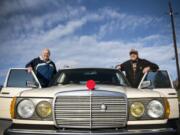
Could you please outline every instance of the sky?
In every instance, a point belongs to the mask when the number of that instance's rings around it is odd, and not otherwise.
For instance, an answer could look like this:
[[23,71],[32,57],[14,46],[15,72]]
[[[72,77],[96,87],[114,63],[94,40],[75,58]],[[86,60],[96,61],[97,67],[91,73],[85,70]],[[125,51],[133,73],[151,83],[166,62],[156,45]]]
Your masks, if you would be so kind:
[[[6,75],[9,68],[21,68],[32,59],[39,56],[43,48],[50,48],[51,52],[51,58],[55,63],[58,69],[62,69],[66,66],[75,67],[105,67],[110,68],[129,59],[129,51],[133,48],[138,50],[140,57],[156,63],[160,66],[160,69],[164,69],[169,71],[173,79],[177,79],[173,45],[172,38],[172,32],[170,20],[168,13],[168,0],[12,0],[1,0],[0,3],[0,84],[3,84]],[[178,49],[180,49],[180,0],[172,0],[173,8],[175,12],[175,23]]]

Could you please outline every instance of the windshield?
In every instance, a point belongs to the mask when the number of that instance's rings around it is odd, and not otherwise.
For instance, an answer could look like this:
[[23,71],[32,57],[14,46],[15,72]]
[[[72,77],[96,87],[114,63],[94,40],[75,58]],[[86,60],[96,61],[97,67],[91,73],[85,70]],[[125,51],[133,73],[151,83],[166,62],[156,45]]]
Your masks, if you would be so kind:
[[116,70],[104,69],[71,69],[62,71],[61,72],[58,76],[55,83],[58,84],[64,84],[62,85],[71,84],[87,84],[85,83],[89,80],[93,80],[97,83],[96,84],[116,85],[121,86],[128,86],[128,82],[127,81],[122,73]]

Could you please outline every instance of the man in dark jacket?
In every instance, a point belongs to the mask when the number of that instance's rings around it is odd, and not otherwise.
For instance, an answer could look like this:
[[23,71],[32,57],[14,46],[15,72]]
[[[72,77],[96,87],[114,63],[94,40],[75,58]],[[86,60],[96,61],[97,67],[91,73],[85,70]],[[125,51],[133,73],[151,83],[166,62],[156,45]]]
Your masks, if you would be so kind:
[[53,61],[50,60],[50,50],[46,48],[42,51],[42,55],[32,60],[28,63],[26,64],[26,68],[28,68],[28,72],[31,72],[33,70],[35,73],[42,86],[43,87],[47,87],[49,83],[52,78],[56,73],[57,72],[56,67]]
[[159,69],[158,65],[155,64],[151,62],[144,59],[140,59],[138,55],[138,51],[134,49],[132,49],[129,54],[130,56],[130,60],[127,61],[121,64],[116,66],[116,68],[122,71],[125,71],[126,76],[132,87],[137,88],[144,74],[150,71],[150,70],[153,71],[157,71]]

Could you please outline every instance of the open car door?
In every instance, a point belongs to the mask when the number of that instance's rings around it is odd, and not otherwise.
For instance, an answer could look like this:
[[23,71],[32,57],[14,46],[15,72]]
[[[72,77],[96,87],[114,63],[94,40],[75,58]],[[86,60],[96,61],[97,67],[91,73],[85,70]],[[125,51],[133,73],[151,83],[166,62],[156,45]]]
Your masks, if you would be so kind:
[[178,95],[176,90],[173,85],[172,81],[169,74],[166,70],[160,70],[156,72],[150,72],[144,75],[139,85],[138,89],[150,89],[154,91],[157,91],[164,95],[165,98],[166,96],[170,104],[170,109],[172,109],[171,113],[169,117],[172,118],[178,118],[179,116],[179,110],[173,110],[179,108],[178,105]]
[[22,91],[29,90],[33,88],[41,88],[41,86],[36,76],[33,71],[30,73],[29,74],[26,68],[12,68],[14,69],[10,69],[6,77],[6,79],[4,83],[4,85],[0,92],[0,119],[11,119],[10,112],[10,108],[11,102],[13,98],[14,97],[19,96]]

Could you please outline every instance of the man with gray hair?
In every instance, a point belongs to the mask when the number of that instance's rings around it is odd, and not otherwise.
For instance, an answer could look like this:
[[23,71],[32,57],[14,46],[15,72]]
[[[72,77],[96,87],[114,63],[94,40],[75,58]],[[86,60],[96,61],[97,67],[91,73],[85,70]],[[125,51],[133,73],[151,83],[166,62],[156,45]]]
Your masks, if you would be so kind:
[[26,64],[26,68],[28,68],[28,72],[31,72],[33,70],[35,73],[42,86],[43,87],[47,87],[49,83],[52,78],[56,73],[57,72],[56,67],[53,61],[50,60],[50,50],[48,48],[44,48],[46,49],[43,49],[41,56],[38,57],[32,60],[28,63]]

